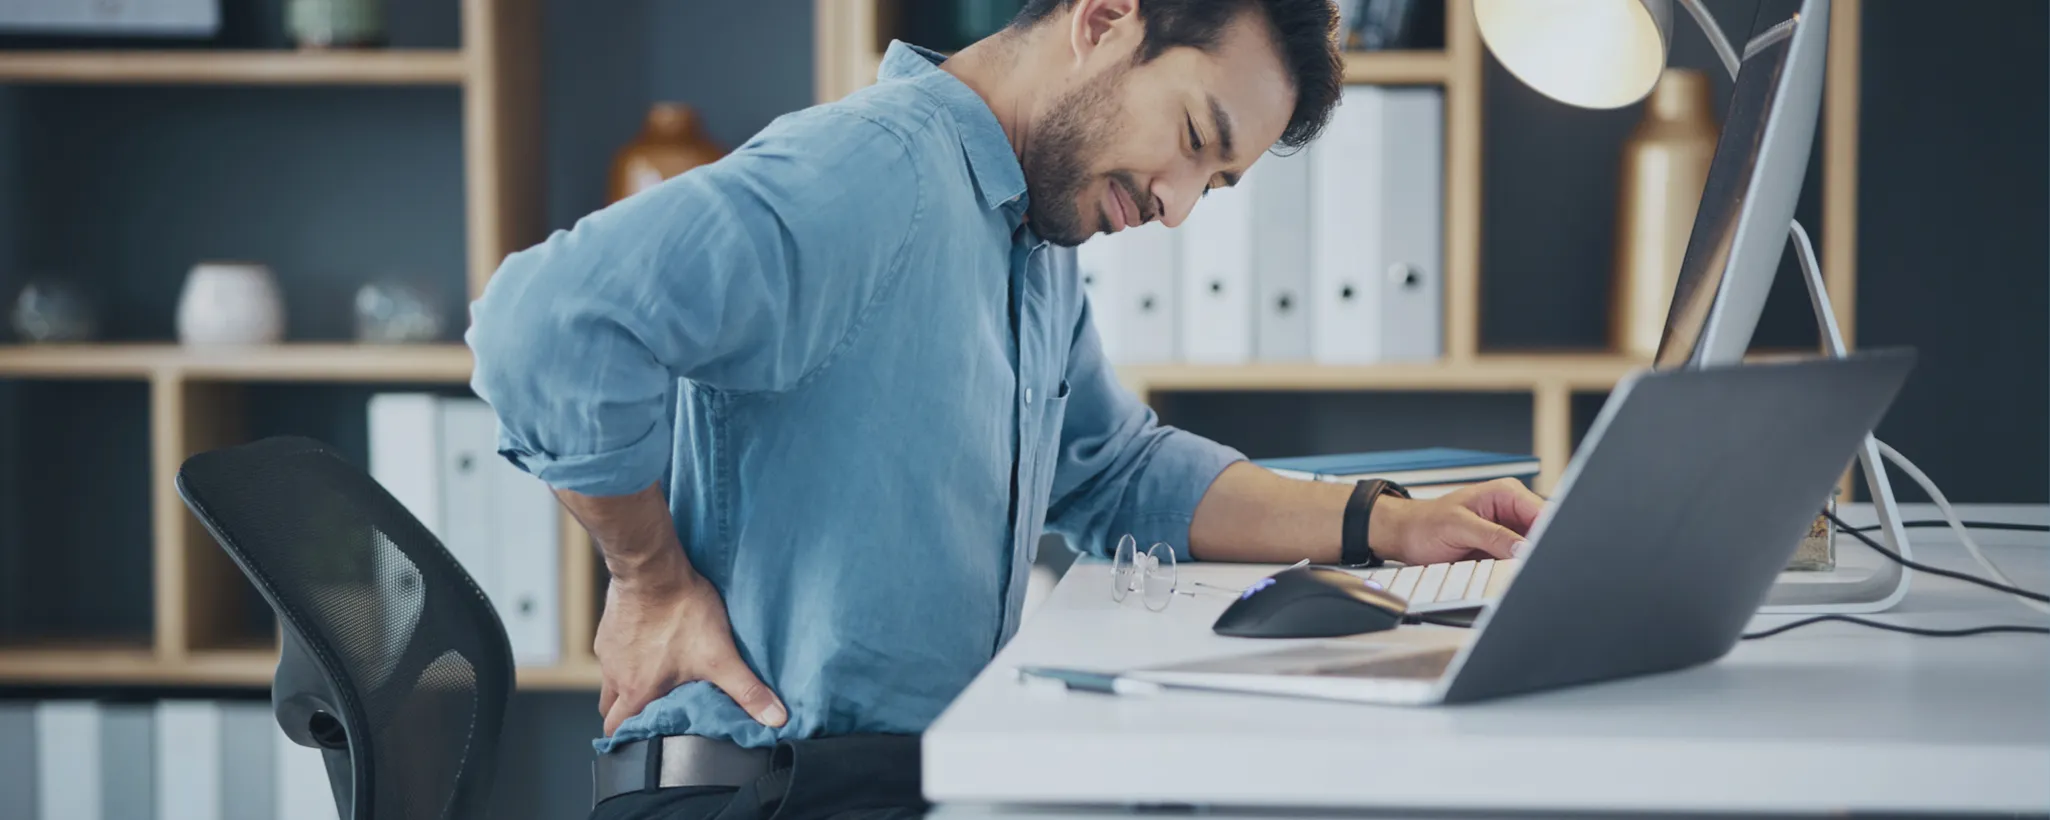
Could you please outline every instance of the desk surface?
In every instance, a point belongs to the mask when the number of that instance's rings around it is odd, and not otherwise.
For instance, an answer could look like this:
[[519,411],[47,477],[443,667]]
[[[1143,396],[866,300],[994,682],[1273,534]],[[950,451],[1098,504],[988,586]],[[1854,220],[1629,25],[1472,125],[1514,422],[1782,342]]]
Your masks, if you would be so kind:
[[[1189,804],[1219,807],[1373,807],[1389,809],[1698,811],[2047,811],[2050,802],[2050,638],[2025,635],[1924,639],[1845,624],[1819,624],[1739,646],[1720,661],[1689,670],[1454,707],[1387,707],[1181,691],[1137,698],[1075,693],[1016,678],[1015,667],[1032,663],[1111,669],[1237,653],[1287,643],[1216,637],[1207,627],[1231,600],[1221,595],[1178,596],[1164,613],[1110,601],[1106,564],[1080,560],[1011,642],[924,736],[924,785],[929,797],[940,804]],[[1933,627],[2050,622],[2012,599],[1947,579],[1918,575],[1907,600],[1880,620]],[[2050,588],[2050,552],[2040,534],[1988,534],[1978,540],[2010,576],[2033,589]],[[1918,558],[1936,565],[1981,574],[1944,530],[1913,531]],[[1237,586],[1273,570],[1259,565],[1188,565],[1181,578]],[[1967,516],[2044,523],[2043,509],[1977,508]],[[1840,564],[1882,560],[1853,541],[1839,546]],[[1791,621],[1789,616],[1759,616],[1753,629]],[[1909,518],[1929,518],[1926,508],[1910,508]]]

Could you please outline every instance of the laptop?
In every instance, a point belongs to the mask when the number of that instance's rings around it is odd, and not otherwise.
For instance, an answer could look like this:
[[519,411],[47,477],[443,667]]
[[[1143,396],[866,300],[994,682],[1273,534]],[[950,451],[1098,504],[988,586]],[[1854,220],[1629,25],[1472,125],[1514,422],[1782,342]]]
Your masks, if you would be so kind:
[[1558,491],[1529,535],[1530,547],[1494,597],[1484,600],[1470,630],[1428,625],[1129,671],[1124,677],[1170,686],[1314,697],[1388,704],[1460,703],[1688,668],[1718,659],[1735,646],[1868,432],[1878,424],[1914,365],[1912,351],[1888,350],[1832,358],[1641,372],[1619,382],[1563,476]]

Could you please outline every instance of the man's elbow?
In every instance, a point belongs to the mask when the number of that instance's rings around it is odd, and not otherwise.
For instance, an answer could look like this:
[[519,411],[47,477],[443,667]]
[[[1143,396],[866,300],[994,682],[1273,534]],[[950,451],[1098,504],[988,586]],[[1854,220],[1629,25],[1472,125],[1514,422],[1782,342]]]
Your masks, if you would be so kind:
[[545,315],[550,300],[531,298],[520,265],[532,262],[523,258],[525,252],[509,257],[496,274],[483,295],[470,305],[470,322],[463,338],[473,357],[471,388],[482,398],[496,406],[522,378],[531,379],[536,368],[536,359],[548,346],[546,328],[553,324],[553,318]]

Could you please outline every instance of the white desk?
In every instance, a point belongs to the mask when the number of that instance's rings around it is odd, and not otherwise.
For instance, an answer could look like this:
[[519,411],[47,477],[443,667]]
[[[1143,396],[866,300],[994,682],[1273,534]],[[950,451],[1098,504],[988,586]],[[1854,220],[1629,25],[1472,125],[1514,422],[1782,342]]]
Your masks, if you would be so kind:
[[[1108,669],[1234,653],[1282,644],[1216,637],[1208,627],[1231,599],[1221,595],[1178,596],[1164,613],[1149,612],[1135,597],[1114,605],[1104,562],[1079,561],[1013,640],[924,736],[924,785],[940,816],[975,816],[1008,806],[1197,805],[1219,810],[1295,807],[1489,811],[2050,812],[2050,637],[2022,635],[1927,639],[1842,624],[1815,625],[1740,646],[1722,660],[1690,670],[1456,707],[1385,707],[1192,692],[1133,698],[1074,692],[1016,679],[1014,667],[1030,663]],[[1880,619],[1935,627],[2050,622],[2007,596],[1920,574],[1905,604]],[[1978,540],[2010,576],[2033,589],[2050,588],[2050,553],[2041,534],[1988,534]],[[1944,530],[1914,530],[1917,558],[1939,566],[1981,573]],[[1236,565],[1184,565],[1181,578],[1240,586],[1274,568]],[[1966,516],[2044,523],[2042,508],[1974,508]],[[1881,559],[1847,537],[1839,548],[1840,563]],[[1753,629],[1787,621],[1782,616],[1756,618]],[[1848,510],[1846,519],[1870,521],[1869,510]],[[1935,517],[1919,507],[1908,518]]]

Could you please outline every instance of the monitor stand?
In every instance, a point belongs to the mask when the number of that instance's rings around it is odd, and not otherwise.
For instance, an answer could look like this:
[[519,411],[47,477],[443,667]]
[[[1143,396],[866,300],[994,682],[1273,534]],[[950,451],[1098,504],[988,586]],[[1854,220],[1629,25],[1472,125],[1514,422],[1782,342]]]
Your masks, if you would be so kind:
[[[1877,570],[1845,568],[1818,572],[1783,572],[1759,613],[1870,613],[1888,610],[1905,598],[1911,574],[1902,566],[1877,555]],[[1898,506],[1890,486],[1877,440],[1868,432],[1857,455],[1873,499],[1881,543],[1907,560],[1913,560]],[[1798,221],[1791,222],[1790,231],[1824,343],[1832,356],[1841,358],[1848,354],[1809,237]]]

